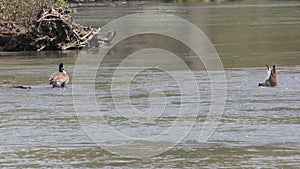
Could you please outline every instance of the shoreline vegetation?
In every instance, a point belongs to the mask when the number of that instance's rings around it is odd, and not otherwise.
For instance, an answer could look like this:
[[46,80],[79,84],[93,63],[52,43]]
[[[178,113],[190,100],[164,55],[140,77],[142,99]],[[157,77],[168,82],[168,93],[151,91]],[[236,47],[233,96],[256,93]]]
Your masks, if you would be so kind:
[[3,0],[0,4],[0,51],[30,51],[53,50],[59,50],[80,49],[90,44],[96,44],[90,42],[101,40],[98,34],[101,28],[95,28],[84,26],[77,24],[73,21],[72,14],[75,10],[69,7],[68,1],[62,0]]

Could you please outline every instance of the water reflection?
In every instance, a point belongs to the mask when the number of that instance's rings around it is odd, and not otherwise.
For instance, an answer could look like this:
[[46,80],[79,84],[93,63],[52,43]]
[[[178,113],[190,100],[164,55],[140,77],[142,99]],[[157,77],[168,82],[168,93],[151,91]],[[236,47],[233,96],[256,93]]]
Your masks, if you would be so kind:
[[[300,35],[298,29],[300,24],[299,19],[299,2],[282,2],[272,3],[264,2],[262,3],[252,3],[246,4],[236,3],[191,5],[187,4],[176,4],[161,6],[161,5],[137,6],[132,6],[129,10],[125,7],[116,7],[111,11],[104,8],[90,8],[88,13],[84,7],[78,9],[78,17],[75,17],[78,22],[83,23],[90,21],[97,21],[88,24],[96,26],[102,26],[111,21],[124,15],[142,12],[164,12],[174,14],[187,20],[199,27],[209,38],[213,43],[219,53],[225,68],[248,67],[258,67],[263,66],[256,60],[261,60],[266,63],[270,63],[274,62],[283,65],[300,65],[299,57]],[[94,19],[95,15],[100,17]]]

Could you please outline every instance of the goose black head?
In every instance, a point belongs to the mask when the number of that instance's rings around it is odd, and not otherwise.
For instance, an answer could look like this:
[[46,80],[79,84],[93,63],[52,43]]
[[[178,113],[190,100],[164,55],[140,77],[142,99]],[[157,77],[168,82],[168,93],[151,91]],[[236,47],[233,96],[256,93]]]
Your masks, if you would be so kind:
[[63,72],[64,70],[64,68],[63,63],[60,63],[59,66],[59,72]]

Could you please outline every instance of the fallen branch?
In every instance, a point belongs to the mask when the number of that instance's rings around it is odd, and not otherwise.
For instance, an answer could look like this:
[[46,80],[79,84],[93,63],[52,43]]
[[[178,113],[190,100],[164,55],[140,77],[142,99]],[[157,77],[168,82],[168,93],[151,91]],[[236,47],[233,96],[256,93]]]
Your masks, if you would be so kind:
[[12,86],[13,88],[26,89],[32,89],[32,87],[31,86],[19,85],[17,86]]
[[[89,41],[100,32],[100,28],[85,27],[74,23],[71,15],[68,11],[61,8],[47,7],[49,8],[42,9],[38,17],[35,22],[34,26],[30,30],[22,31],[22,33],[13,32],[19,26],[12,24],[7,24],[15,29],[11,30],[9,35],[7,35],[7,31],[5,32],[0,31],[0,50],[4,51],[37,50],[35,51],[48,50],[58,50],[79,49],[83,48],[88,45]],[[2,26],[4,24],[6,23],[1,23]]]

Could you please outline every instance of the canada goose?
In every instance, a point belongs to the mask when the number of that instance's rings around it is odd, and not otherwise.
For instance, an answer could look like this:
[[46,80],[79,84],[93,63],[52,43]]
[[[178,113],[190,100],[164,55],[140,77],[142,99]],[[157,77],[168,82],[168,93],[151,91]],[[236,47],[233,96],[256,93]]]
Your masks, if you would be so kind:
[[51,75],[49,79],[49,84],[53,86],[53,88],[56,87],[65,87],[65,86],[69,81],[69,77],[64,69],[63,63],[60,63],[59,66],[59,72],[56,72]]
[[91,48],[99,48],[100,44],[109,44],[115,36],[116,35],[116,31],[110,31],[108,32],[106,37],[101,37],[101,35],[99,34],[97,34],[94,36],[93,37],[88,43],[88,47]]
[[105,43],[110,43],[115,36],[116,35],[116,31],[110,31],[108,32],[106,37],[101,37],[100,36],[99,41],[101,41]]
[[273,68],[271,68],[267,65],[266,64],[267,70],[267,75],[266,79],[264,83],[259,83],[259,86],[275,86],[277,85],[276,72],[275,65],[273,65]]

